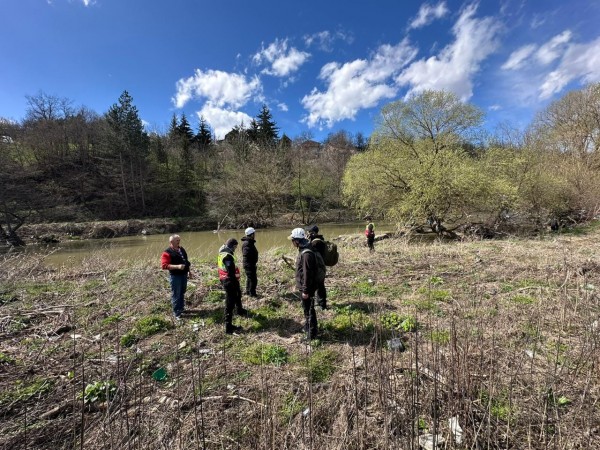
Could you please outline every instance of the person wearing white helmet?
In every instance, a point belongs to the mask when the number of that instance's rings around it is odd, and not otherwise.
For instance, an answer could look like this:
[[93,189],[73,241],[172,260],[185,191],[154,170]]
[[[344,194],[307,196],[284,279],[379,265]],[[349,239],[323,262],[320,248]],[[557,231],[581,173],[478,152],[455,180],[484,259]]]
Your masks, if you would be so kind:
[[258,251],[255,245],[255,230],[252,226],[245,229],[245,236],[241,238],[242,244],[243,267],[246,277],[246,285],[245,294],[251,297],[258,297],[256,290],[257,286],[257,273]]
[[298,256],[296,262],[296,287],[300,291],[305,321],[304,327],[304,331],[308,340],[316,339],[318,332],[318,326],[314,303],[314,298],[318,285],[317,275],[318,273],[318,264],[315,253],[310,247],[310,243],[306,236],[304,229],[300,228],[294,228],[289,237],[293,243],[294,247],[298,249]]

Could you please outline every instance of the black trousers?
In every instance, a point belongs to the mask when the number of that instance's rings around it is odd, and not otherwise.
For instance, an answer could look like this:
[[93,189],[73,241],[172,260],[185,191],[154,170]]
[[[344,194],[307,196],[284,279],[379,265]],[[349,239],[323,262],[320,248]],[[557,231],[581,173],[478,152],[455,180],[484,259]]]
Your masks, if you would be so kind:
[[308,338],[312,340],[316,338],[318,334],[318,326],[316,313],[314,303],[314,294],[307,299],[302,298],[302,303],[305,321],[304,330],[307,334]]
[[241,300],[242,296],[240,285],[238,281],[230,281],[228,280],[222,283],[225,290],[226,295],[225,306],[225,323],[230,325],[232,324],[233,314],[234,308],[239,314],[243,309]]
[[372,238],[367,237],[367,244],[370,251],[374,251],[374,237]]
[[317,302],[321,307],[325,307],[327,304],[327,294],[325,286],[325,282],[324,281],[318,285],[317,290]]
[[245,293],[248,295],[252,296],[256,296],[257,295],[256,291],[257,285],[257,271],[255,270],[245,270],[246,278],[246,289]]

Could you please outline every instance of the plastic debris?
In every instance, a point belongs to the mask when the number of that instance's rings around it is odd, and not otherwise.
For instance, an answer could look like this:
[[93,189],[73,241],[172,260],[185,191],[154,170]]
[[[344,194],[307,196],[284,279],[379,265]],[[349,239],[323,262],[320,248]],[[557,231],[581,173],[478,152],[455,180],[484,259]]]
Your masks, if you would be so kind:
[[159,381],[164,381],[167,377],[167,372],[164,368],[160,368],[153,372],[152,377],[154,380]]
[[187,346],[187,342],[186,341],[182,341],[178,346],[179,351],[180,350],[186,347]]
[[454,439],[457,444],[461,444],[463,440],[463,431],[459,424],[458,417],[459,416],[456,416],[449,419],[449,423],[450,431],[453,433]]
[[403,342],[401,338],[393,338],[387,341],[387,345],[388,349],[401,352],[405,351],[405,347]]
[[445,442],[444,438],[441,435],[425,434],[419,436],[419,444],[423,449],[428,450],[436,450],[437,447],[441,447]]

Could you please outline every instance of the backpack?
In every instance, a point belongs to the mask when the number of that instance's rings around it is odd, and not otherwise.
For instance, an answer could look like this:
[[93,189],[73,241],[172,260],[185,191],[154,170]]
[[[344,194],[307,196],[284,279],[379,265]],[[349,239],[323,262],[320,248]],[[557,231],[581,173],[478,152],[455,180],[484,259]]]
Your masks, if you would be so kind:
[[318,240],[324,242],[324,247],[325,251],[322,257],[326,266],[332,266],[336,265],[339,259],[339,255],[337,247],[337,244],[333,243],[334,242],[318,239],[314,239],[313,242]]
[[308,252],[314,253],[317,263],[317,268],[316,281],[320,284],[324,282],[326,274],[326,265],[324,260],[320,253],[311,249],[305,248],[307,249],[302,250],[301,254]]

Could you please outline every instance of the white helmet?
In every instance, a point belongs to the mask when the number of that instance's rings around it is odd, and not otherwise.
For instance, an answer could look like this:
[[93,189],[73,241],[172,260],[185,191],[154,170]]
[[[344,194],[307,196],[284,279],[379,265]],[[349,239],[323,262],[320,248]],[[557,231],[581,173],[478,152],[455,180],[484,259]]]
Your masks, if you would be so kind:
[[293,229],[290,236],[289,235],[289,239],[306,239],[306,237],[305,230],[302,228],[296,228],[294,229]]
[[248,236],[253,235],[251,234],[255,234],[255,229],[252,227],[248,227],[245,231],[245,235]]

